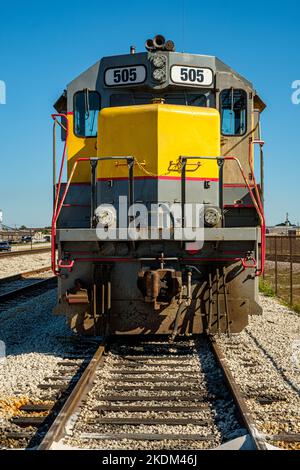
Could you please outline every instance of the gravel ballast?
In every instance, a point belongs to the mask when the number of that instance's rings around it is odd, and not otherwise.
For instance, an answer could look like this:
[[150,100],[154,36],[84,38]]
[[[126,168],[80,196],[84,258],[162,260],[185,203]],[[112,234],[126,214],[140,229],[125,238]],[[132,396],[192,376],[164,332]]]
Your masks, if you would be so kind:
[[[99,369],[94,385],[81,409],[71,436],[62,443],[74,447],[124,450],[128,448],[132,450],[193,449],[215,448],[232,436],[240,436],[246,433],[236,418],[234,403],[223,381],[221,372],[210,349],[208,341],[200,339],[195,342],[191,340],[184,343],[188,349],[184,354],[177,355],[176,348],[184,345],[176,343],[173,347],[166,342],[158,342],[152,346],[152,355],[144,357],[137,344],[125,346],[114,347],[105,358],[103,368]],[[95,413],[97,407],[111,404],[111,400],[116,408],[131,405],[143,407],[144,412],[121,409]],[[114,419],[135,419],[136,423],[97,423],[97,417],[109,420]],[[134,379],[141,378],[142,382],[132,385],[131,381],[132,377],[126,377],[133,369],[135,373]],[[168,419],[170,423],[145,424],[145,420],[162,420]],[[151,407],[170,407],[170,411],[152,411]],[[190,409],[195,403],[202,406],[198,411]],[[169,439],[153,439],[161,435],[174,437]],[[175,423],[174,420],[188,420],[184,423]],[[130,356],[130,350],[136,351],[137,355]],[[152,381],[160,377],[160,385]],[[180,405],[186,409],[178,410]],[[150,438],[136,437],[140,435]],[[113,394],[113,399],[108,398]],[[108,436],[114,436],[111,440]]]
[[[274,435],[284,432],[300,433],[299,405],[300,375],[300,317],[296,314],[273,299],[260,296],[260,301],[263,307],[264,315],[250,318],[249,325],[242,333],[228,337],[224,335],[217,339],[235,378],[244,393],[258,429],[262,433]],[[9,419],[19,413],[19,406],[33,398],[44,400],[45,392],[38,387],[46,377],[52,374],[61,359],[68,356],[69,350],[68,341],[73,335],[65,323],[65,318],[52,316],[52,309],[56,302],[56,290],[54,289],[33,299],[28,300],[2,313],[0,319],[0,340],[6,344],[6,359],[0,358],[0,448],[2,433],[10,427]],[[153,441],[150,445],[136,441],[117,441],[113,442],[97,440],[84,444],[82,440],[76,440],[76,433],[72,438],[66,439],[65,443],[70,447],[117,448],[129,449],[140,448],[172,448],[173,442]],[[223,426],[228,440],[242,434],[233,419],[233,410],[221,404],[223,414],[217,433],[213,428],[214,446],[219,444]],[[97,379],[97,394],[91,393],[89,400],[94,407],[97,402],[97,398],[103,389],[103,384],[111,379],[111,368]],[[206,432],[203,427],[188,426],[189,432],[200,434]],[[271,442],[279,447],[298,448],[296,444],[285,444],[281,442]],[[82,411],[86,418],[94,417],[90,406]],[[190,366],[196,369],[199,365],[198,359],[193,355]],[[179,443],[178,448],[195,448],[191,443]],[[208,418],[213,415],[210,410],[201,412],[201,417]],[[149,432],[152,428],[139,426],[140,432]],[[179,426],[170,430],[174,433],[181,433],[181,427]],[[111,366],[117,361],[112,355],[108,358]],[[98,432],[104,432],[110,428],[101,425]],[[205,365],[209,369],[213,362],[208,358]],[[39,266],[29,267],[28,264],[24,270],[34,269]],[[201,372],[206,372],[200,363]],[[201,443],[197,443],[196,448],[201,448]],[[274,401],[266,403],[272,396]],[[31,260],[36,255],[28,255]],[[112,413],[111,417],[121,415]],[[262,404],[260,398],[266,400]],[[167,432],[167,428],[160,428]],[[152,403],[147,401],[146,406]]]
[[26,255],[16,256],[0,259],[0,278],[4,278],[8,276],[49,266],[51,265],[51,256],[50,251],[48,253],[32,254]]
[[71,336],[70,329],[66,326],[64,317],[56,317],[52,315],[52,309],[56,302],[56,289],[52,289],[44,294],[21,303],[17,306],[0,313],[0,339],[3,353],[3,344],[5,344],[6,352],[6,357],[0,357],[0,447],[1,445],[1,433],[10,426],[9,419],[17,413],[20,406],[33,399],[37,400],[43,396],[43,391],[38,388],[43,379],[53,371],[60,359],[64,357],[67,352],[67,348],[61,338]]
[[[230,338],[224,335],[217,340],[222,349],[235,379],[247,399],[247,405],[253,414],[255,423],[262,434],[271,435],[277,435],[285,433],[296,434],[300,432],[300,316],[274,299],[261,296],[260,301],[263,308],[263,315],[258,317],[250,317],[249,325],[243,332]],[[290,443],[276,442],[279,447],[300,449],[298,443]]]

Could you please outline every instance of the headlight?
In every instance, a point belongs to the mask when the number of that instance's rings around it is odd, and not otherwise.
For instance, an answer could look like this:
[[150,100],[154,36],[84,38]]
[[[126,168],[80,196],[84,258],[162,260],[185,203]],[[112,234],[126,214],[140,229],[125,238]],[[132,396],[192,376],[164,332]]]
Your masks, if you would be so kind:
[[166,57],[163,55],[155,55],[153,59],[153,65],[158,68],[161,68],[165,66],[166,64]]
[[166,73],[165,69],[164,69],[158,68],[160,69],[155,69],[153,72],[153,77],[156,81],[163,82],[166,80]]
[[95,213],[97,220],[98,224],[103,227],[110,227],[115,224],[116,219],[116,215],[114,210],[112,209],[114,208],[104,207],[103,206],[98,208],[97,209]]
[[215,208],[211,207],[209,208],[207,208],[204,213],[204,221],[206,226],[212,227],[216,226],[219,222],[221,217],[219,210]]

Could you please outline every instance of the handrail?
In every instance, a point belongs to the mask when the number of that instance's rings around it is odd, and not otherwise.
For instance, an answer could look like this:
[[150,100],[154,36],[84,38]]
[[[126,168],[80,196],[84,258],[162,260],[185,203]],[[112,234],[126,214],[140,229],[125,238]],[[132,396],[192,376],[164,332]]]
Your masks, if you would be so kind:
[[[129,165],[129,159],[131,163],[130,171],[133,176],[133,166],[135,162],[134,157],[80,157],[76,159],[73,166],[69,177],[60,201],[58,204],[59,193],[60,193],[63,164],[65,159],[67,146],[65,142],[64,150],[59,177],[59,183],[52,221],[52,235],[51,258],[51,263],[54,274],[58,275],[59,273],[56,263],[56,224],[62,208],[77,166],[79,162],[90,161],[97,161],[123,158],[126,159]],[[249,182],[246,177],[245,173],[238,158],[233,156],[219,157],[205,157],[207,156],[199,157],[200,156],[194,157],[181,156],[180,159],[183,162],[189,159],[198,159],[217,160],[218,162],[231,161],[235,161],[238,166],[248,190],[254,206],[260,219],[261,233],[261,259],[260,268],[256,270],[256,275],[259,276],[264,272],[265,263],[266,241],[265,243],[266,227],[264,213],[256,181],[253,174],[254,182],[254,188],[256,192],[257,200],[254,196]],[[250,267],[249,265],[245,266],[243,263],[243,268]],[[59,114],[54,116],[67,116]],[[67,136],[68,134],[68,125],[67,127]]]
[[[265,265],[266,247],[266,227],[264,211],[264,180],[263,182],[264,177],[263,164],[264,164],[263,159],[263,146],[265,145],[265,141],[261,140],[256,140],[250,141],[249,146],[249,152],[248,156],[250,169],[255,188],[256,197],[259,204],[261,214],[263,219],[264,225],[264,233],[261,238],[261,250],[264,254],[264,258],[259,275],[263,274]],[[257,144],[260,146],[261,157],[260,155],[261,175],[261,195],[259,192],[254,170],[251,149],[252,145],[254,145]]]
[[260,220],[261,228],[261,253],[260,268],[256,270],[256,275],[259,276],[263,274],[265,267],[265,260],[266,244],[265,240],[266,232],[266,226],[264,213],[259,193],[258,188],[254,174],[253,175],[254,186],[257,198],[257,202],[254,196],[252,190],[239,160],[237,157],[233,157],[227,156],[229,157],[224,157],[224,160],[235,161],[239,168],[250,195]]
[[60,168],[58,183],[54,204],[54,212],[56,211],[60,192],[61,186],[62,176],[67,149],[69,134],[69,123],[67,115],[62,113],[58,113],[50,115],[56,124],[57,122],[60,126],[62,124],[56,119],[59,117],[63,117],[66,121],[66,127],[62,126],[66,131],[66,137],[63,152]]
[[[57,210],[62,181],[62,177],[63,171],[67,150],[68,141],[69,137],[69,123],[67,115],[63,113],[58,113],[50,115],[54,121],[53,132],[53,139],[55,139],[55,125],[58,123],[61,127],[65,129],[66,133],[66,137],[63,152],[60,168],[58,182],[57,187],[55,180],[54,187],[54,199],[53,214],[51,228],[51,235],[52,233],[51,242],[51,264],[54,274],[57,274],[56,265],[55,255],[56,251],[56,227],[55,214]],[[56,149],[55,142],[53,142],[54,146],[53,155],[53,177],[56,181]],[[59,117],[64,118],[66,123],[66,127],[63,126],[58,120]]]
[[[183,163],[189,159],[217,160],[218,162],[223,161],[235,161],[238,166],[245,183],[247,187],[254,206],[258,215],[260,220],[261,232],[261,261],[260,268],[256,270],[256,275],[259,276],[264,273],[265,263],[266,241],[265,243],[266,227],[265,218],[260,196],[255,178],[253,174],[254,188],[256,192],[257,201],[254,196],[249,182],[247,178],[240,162],[238,158],[233,156],[229,156],[221,157],[223,156],[213,157],[205,156],[201,157],[197,156],[181,156],[180,159]],[[251,162],[249,162],[251,167],[253,168]],[[181,184],[184,184],[183,180]],[[184,164],[182,167],[184,168]]]
[[65,200],[67,194],[72,180],[76,169],[79,162],[84,161],[89,161],[89,158],[83,157],[79,157],[75,161],[66,185],[62,196],[60,202],[55,205],[55,209],[53,213],[52,224],[51,234],[52,234],[51,257],[51,264],[54,274],[58,274],[56,263],[56,224]]
[[129,200],[130,205],[134,203],[133,199],[134,195],[133,188],[133,166],[135,161],[133,156],[112,156],[110,157],[80,157],[76,159],[74,163],[69,177],[63,193],[59,203],[55,204],[55,210],[53,214],[52,223],[52,231],[51,260],[51,264],[54,274],[58,275],[59,271],[57,270],[56,259],[56,231],[57,221],[60,214],[66,198],[72,180],[76,169],[79,162],[84,162],[88,161],[92,163],[101,161],[116,160],[126,160],[129,168],[129,179],[130,183],[129,188]]

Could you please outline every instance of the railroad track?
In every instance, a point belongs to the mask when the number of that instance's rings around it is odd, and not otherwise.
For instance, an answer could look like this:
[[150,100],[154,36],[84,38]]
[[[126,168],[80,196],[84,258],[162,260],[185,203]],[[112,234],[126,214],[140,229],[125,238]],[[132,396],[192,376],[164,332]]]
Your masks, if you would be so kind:
[[56,277],[51,275],[48,277],[42,279],[37,277],[43,273],[50,273],[51,267],[49,266],[26,272],[0,279],[0,312],[10,307],[16,302],[19,302],[34,295],[38,295],[51,288],[56,287],[57,281]]
[[252,416],[217,344],[206,338],[179,340],[174,343],[158,340],[122,340],[102,343],[91,353],[84,339],[81,345],[82,354],[70,355],[58,364],[58,369],[39,386],[45,393],[43,400],[33,400],[19,409],[22,414],[12,419],[14,428],[5,438],[21,442],[23,446],[45,450],[61,448],[134,449],[171,449],[212,449],[234,438],[248,434],[254,450],[267,450],[267,442],[276,444],[278,440],[287,442],[299,440],[299,435],[265,435],[258,432]]
[[[117,342],[110,344],[101,344],[78,380],[39,445],[39,450],[54,449],[62,443],[67,446],[81,448],[120,448],[120,443],[124,443],[124,448],[149,448],[150,443],[153,448],[190,449],[214,448],[222,442],[230,439],[230,434],[243,435],[248,431],[253,441],[253,449],[266,449],[266,443],[258,434],[242,397],[216,345],[205,339],[199,339],[196,343],[192,340],[180,341],[170,344],[164,341],[141,341],[124,344]],[[45,389],[55,391],[59,394],[66,391],[74,379],[70,380],[74,371],[74,362],[62,363],[63,368],[57,376],[50,377]],[[28,414],[19,418],[19,426],[40,426],[46,423],[47,417],[36,416],[37,412],[43,411],[47,413],[46,409],[34,404],[23,409]],[[13,438],[22,438],[22,434],[14,433]],[[235,420],[235,412],[238,412],[239,418]]]
[[51,373],[51,377],[44,377],[43,382],[39,384],[40,393],[36,396],[32,396],[24,403],[20,404],[19,409],[10,420],[10,426],[7,426],[5,431],[0,430],[0,448],[19,448],[23,449],[28,448],[36,448],[56,417],[78,381],[89,364],[99,344],[99,339],[96,338],[58,337],[56,338],[65,345],[65,351],[61,358],[57,363],[56,367]]
[[48,247],[46,248],[32,249],[16,251],[5,252],[1,252],[0,255],[0,259],[10,257],[26,255],[43,253],[50,252],[52,248]]
[[[243,338],[226,338],[226,335],[216,341],[221,343],[226,355],[226,363],[229,363],[240,385],[241,392],[255,423],[267,442],[282,449],[293,450],[300,450],[300,428],[299,395],[300,391],[297,379],[298,372],[296,367],[294,378],[289,375],[290,370],[281,367],[276,363],[276,359],[265,350],[256,336],[247,331]],[[291,360],[290,366],[293,370],[294,366]],[[284,340],[288,343],[288,338]]]
[[[277,254],[275,257],[275,254],[267,254],[266,256],[266,260],[275,262],[277,257],[277,261],[280,262],[290,262],[291,260],[291,258],[289,254]],[[294,254],[293,253],[292,258],[293,263],[297,264],[300,263],[300,255],[298,254]]]

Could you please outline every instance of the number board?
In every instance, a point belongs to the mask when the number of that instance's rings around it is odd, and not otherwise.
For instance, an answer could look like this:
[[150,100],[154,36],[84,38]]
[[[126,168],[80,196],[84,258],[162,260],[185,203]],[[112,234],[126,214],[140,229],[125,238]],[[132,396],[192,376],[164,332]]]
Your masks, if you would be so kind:
[[143,83],[146,79],[147,72],[145,65],[138,65],[134,66],[130,66],[114,68],[110,68],[106,69],[104,77],[104,81],[106,86],[114,87],[127,85],[134,84],[138,84]]
[[199,86],[212,86],[213,82],[214,75],[212,70],[208,68],[184,66],[175,65],[171,67],[171,80],[176,83]]

